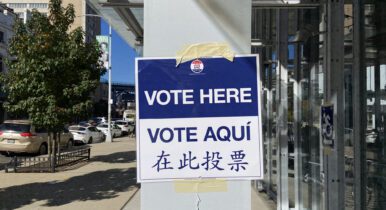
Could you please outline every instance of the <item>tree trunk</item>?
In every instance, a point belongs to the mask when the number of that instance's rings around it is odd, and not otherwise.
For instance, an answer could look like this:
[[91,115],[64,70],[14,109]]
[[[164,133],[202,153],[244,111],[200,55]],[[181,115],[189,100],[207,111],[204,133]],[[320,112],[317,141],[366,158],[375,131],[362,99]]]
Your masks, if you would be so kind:
[[49,159],[51,159],[51,132],[48,132],[48,145],[47,150]]
[[48,159],[50,163],[49,166],[50,164],[50,171],[53,172],[54,172],[55,165],[54,156],[52,154],[53,150],[52,149],[53,144],[52,139],[53,139],[51,135],[52,133],[54,138],[55,138],[55,133],[53,133],[49,132],[48,135],[48,149],[47,147],[48,155]]
[[60,159],[61,149],[61,132],[63,131],[59,131],[58,134],[58,153],[57,153],[58,155],[58,159]]
[[53,165],[52,172],[55,172],[56,163],[57,151],[57,132],[54,132],[54,136],[53,147],[53,162],[52,160]]

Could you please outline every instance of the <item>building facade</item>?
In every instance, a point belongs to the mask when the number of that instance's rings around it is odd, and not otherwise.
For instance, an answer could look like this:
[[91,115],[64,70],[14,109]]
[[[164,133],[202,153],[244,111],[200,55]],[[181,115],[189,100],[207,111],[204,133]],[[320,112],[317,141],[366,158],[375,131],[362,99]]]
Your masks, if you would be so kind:
[[[85,38],[86,42],[91,42],[89,41],[95,40],[96,35],[100,34],[100,17],[94,17],[86,16],[86,14],[95,14],[95,12],[90,6],[87,0],[63,0],[63,6],[70,4],[74,4],[75,14],[75,19],[71,29],[75,28],[80,27],[87,33]],[[8,7],[12,8],[17,15],[25,22],[30,15],[32,10],[35,9],[43,14],[48,15],[49,11],[49,0],[3,0],[2,2],[6,4]]]
[[13,36],[14,32],[13,31],[13,27],[15,20],[17,16],[11,9],[4,5],[0,5],[0,72],[8,71],[7,70],[6,66],[4,63],[5,59],[8,58],[8,49],[9,39]]
[[[275,200],[279,209],[366,209],[377,210],[386,209],[385,195],[386,177],[386,143],[386,114],[385,110],[386,98],[386,15],[382,10],[386,5],[385,1],[339,1],[330,2],[308,1],[308,4],[272,6],[260,5],[255,1],[252,10],[252,53],[260,53],[262,61],[264,116],[265,179],[262,188]],[[330,125],[325,125],[326,107],[332,111]]]
[[[261,59],[263,124],[265,179],[261,182],[251,182],[256,189],[264,191],[276,202],[278,210],[344,210],[382,210],[386,209],[386,41],[386,1],[382,0],[249,0],[248,9],[252,10],[251,23],[252,34],[250,41],[243,38],[230,40],[229,44],[233,46],[246,41],[251,42],[251,53],[258,53]],[[147,29],[154,29],[154,23],[171,20],[161,19],[155,13],[167,18],[170,13],[179,14],[190,3],[177,1],[163,7],[174,8],[166,14],[158,11],[151,0],[110,2],[102,4],[97,0],[91,0],[92,4],[107,18],[125,13],[115,26],[121,28],[126,27],[135,32],[130,36],[124,36],[128,43],[135,43],[137,37],[135,20],[143,18],[145,25],[144,54],[155,54],[154,49],[150,53],[145,46],[160,41],[156,39],[167,35],[169,40],[180,40],[174,35],[183,27],[191,27],[193,20],[186,24],[186,20],[194,15],[180,14],[182,25],[173,25],[175,30],[165,32],[159,29],[155,35]],[[236,28],[245,22],[233,22],[226,18],[237,12],[226,13],[229,2],[212,0],[214,1],[200,1],[195,5],[190,4],[195,12],[207,16],[211,23],[218,23],[214,27],[200,28],[200,33],[219,30],[229,38],[242,32],[227,33],[229,28]],[[158,200],[143,196],[146,187],[140,189],[142,198],[155,205],[171,203],[175,205],[182,196],[166,191],[167,187],[159,188],[154,184],[151,189],[158,195],[168,194]],[[142,9],[144,15],[130,16],[133,12]],[[190,195],[192,199],[197,195],[184,193],[185,198]],[[208,201],[202,198],[202,203]]]
[[[117,83],[112,83],[112,98],[113,102],[112,107],[112,116],[118,118],[122,117],[124,111],[130,107],[132,107],[135,102],[135,86],[131,84]],[[107,112],[108,90],[108,81],[101,81],[95,91],[91,95],[94,105],[94,115],[100,116],[104,116]]]
[[[7,71],[7,66],[6,68],[5,61],[6,59],[10,59],[8,52],[8,48],[10,39],[13,35],[14,34],[13,27],[14,24],[17,17],[17,16],[13,11],[12,9],[4,5],[5,4],[0,4],[0,72],[2,73]],[[2,122],[5,118],[5,112],[3,108],[3,103],[5,99],[5,95],[1,90],[0,92],[0,122]]]

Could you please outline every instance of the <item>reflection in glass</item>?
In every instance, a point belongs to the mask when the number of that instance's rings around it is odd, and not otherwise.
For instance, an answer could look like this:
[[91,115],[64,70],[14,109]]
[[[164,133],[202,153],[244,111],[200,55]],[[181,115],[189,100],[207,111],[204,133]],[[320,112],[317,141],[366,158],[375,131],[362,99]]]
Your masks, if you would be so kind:
[[366,48],[366,78],[367,86],[366,90],[367,94],[367,121],[366,136],[367,182],[366,193],[367,209],[382,210],[386,209],[386,145],[385,141],[386,113],[386,105],[385,101],[386,97],[386,66],[386,14],[384,10],[386,3],[385,1],[367,1],[364,8],[365,20],[365,36],[366,40],[365,44]]

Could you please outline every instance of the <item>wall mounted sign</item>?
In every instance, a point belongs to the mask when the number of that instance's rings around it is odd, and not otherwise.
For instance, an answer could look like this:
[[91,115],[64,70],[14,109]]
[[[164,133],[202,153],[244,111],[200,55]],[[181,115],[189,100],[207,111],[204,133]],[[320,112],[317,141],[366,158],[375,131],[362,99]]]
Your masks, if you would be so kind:
[[322,136],[323,144],[326,145],[333,147],[334,147],[334,120],[333,122],[334,106],[332,105],[323,105],[321,108],[321,120]]
[[137,140],[137,178],[139,182],[148,182],[200,178],[249,179],[263,179],[262,134],[260,92],[260,77],[258,69],[258,56],[254,55],[247,56],[236,56],[233,62],[219,57],[206,58],[198,59],[183,63],[176,67],[176,60],[172,58],[137,58],[136,66]]

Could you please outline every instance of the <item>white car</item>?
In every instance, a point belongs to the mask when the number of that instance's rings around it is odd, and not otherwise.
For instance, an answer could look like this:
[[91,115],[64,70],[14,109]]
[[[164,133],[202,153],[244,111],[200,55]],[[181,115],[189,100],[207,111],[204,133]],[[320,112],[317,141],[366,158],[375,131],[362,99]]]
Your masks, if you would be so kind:
[[133,133],[134,129],[134,122],[131,122],[123,120],[118,120],[113,123],[117,125],[117,126],[121,128],[122,132],[125,134],[129,134]]
[[[113,138],[120,136],[122,136],[122,132],[121,128],[114,124],[112,124],[111,127],[111,134]],[[108,125],[107,123],[102,123],[100,124],[96,127],[96,128],[104,133],[105,137],[106,135],[107,137]]]
[[96,123],[96,124],[103,123],[104,123],[108,120],[104,117],[95,117],[89,120],[92,121]]
[[71,126],[69,127],[69,131],[73,134],[75,143],[76,142],[80,142],[86,144],[90,144],[96,142],[101,142],[105,139],[105,135],[100,131],[93,126],[88,126],[88,127],[76,125],[77,126]]

